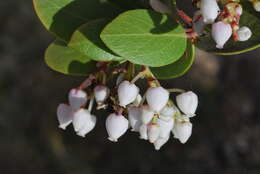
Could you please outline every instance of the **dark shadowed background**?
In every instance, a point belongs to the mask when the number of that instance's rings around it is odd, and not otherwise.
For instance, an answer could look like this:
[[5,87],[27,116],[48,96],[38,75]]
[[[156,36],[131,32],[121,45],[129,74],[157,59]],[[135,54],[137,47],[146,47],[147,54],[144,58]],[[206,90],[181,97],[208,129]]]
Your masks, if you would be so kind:
[[139,139],[137,134],[128,132],[117,144],[108,141],[104,125],[104,117],[100,113],[97,127],[84,139],[76,136],[71,126],[65,132],[57,127],[56,108],[60,102],[65,102],[69,89],[78,85],[83,78],[67,76],[52,71],[43,63],[44,51],[53,38],[43,27],[34,13],[31,0],[0,0],[0,7],[0,174],[105,174],[153,174],[158,173],[205,174],[260,174],[260,53],[260,49],[236,56],[218,57],[207,54],[198,50],[196,60],[190,72],[179,79],[162,82],[169,87],[177,87],[195,91],[199,96],[199,105],[198,116],[193,119],[194,129],[191,139],[184,146],[173,138],[159,151],[155,151],[152,145]]

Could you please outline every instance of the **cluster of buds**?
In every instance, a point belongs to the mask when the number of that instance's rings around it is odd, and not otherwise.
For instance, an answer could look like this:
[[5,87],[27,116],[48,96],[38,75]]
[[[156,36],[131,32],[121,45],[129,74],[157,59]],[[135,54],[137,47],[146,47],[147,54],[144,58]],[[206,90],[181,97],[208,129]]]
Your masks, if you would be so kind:
[[[225,44],[230,38],[233,34],[233,39],[236,41],[246,41],[251,38],[252,32],[248,27],[244,26],[240,27],[239,23],[243,10],[242,6],[239,2],[239,0],[197,0],[195,4],[201,9],[195,13],[193,20],[193,27],[196,33],[200,35],[203,34],[204,28],[205,30],[206,25],[211,24],[212,28],[211,33],[212,37],[216,43],[216,47],[219,49],[223,48]],[[221,4],[221,9],[219,4]]]
[[[190,91],[186,92],[180,89],[166,89],[162,87],[157,80],[151,77],[150,71],[145,70],[140,72],[131,80],[123,78],[126,76],[119,75],[117,81],[116,86],[109,89],[109,87],[103,84],[94,86],[91,84],[94,79],[98,79],[99,74],[93,79],[93,75],[87,78],[79,88],[73,89],[69,92],[69,104],[60,104],[57,109],[57,114],[60,128],[65,129],[71,122],[77,135],[84,137],[94,128],[98,118],[91,113],[93,107],[96,102],[97,110],[104,109],[114,110],[106,119],[105,125],[108,135],[108,139],[113,142],[117,142],[119,138],[125,134],[131,126],[131,131],[139,133],[141,139],[147,140],[154,145],[155,149],[158,150],[169,140],[171,132],[181,143],[186,143],[192,132],[192,125],[189,118],[196,116],[194,115],[198,105],[198,98],[196,94]],[[139,78],[147,78],[147,82],[149,86],[142,96],[141,91],[135,83]],[[170,92],[175,92],[182,93],[176,96],[176,106],[170,98]],[[85,108],[88,103],[88,109]]]

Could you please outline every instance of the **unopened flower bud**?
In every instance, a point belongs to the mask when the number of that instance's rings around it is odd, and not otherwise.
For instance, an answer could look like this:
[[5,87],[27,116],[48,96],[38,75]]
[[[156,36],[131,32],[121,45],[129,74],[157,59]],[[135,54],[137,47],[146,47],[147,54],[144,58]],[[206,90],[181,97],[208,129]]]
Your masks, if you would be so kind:
[[161,147],[169,140],[170,134],[166,137],[164,138],[159,137],[154,143],[154,146],[156,150],[160,150]]
[[148,105],[143,105],[141,109],[143,109],[140,111],[142,111],[141,115],[141,119],[143,123],[143,124],[147,124],[150,123],[150,122],[152,119],[154,115],[154,112],[150,109]]
[[200,6],[202,15],[203,17],[203,19],[206,24],[210,24],[214,23],[214,22],[218,15],[220,10],[218,5],[216,1],[217,0],[201,0]]
[[160,133],[160,129],[158,125],[156,124],[149,124],[148,127],[148,138],[150,143],[154,143],[159,137]]
[[134,102],[137,97],[137,96],[139,93],[139,89],[136,85],[131,83],[128,81],[124,81],[121,83],[120,84],[118,88],[118,91],[119,105],[123,107],[124,107],[129,104],[133,102]]
[[146,97],[147,102],[151,109],[159,113],[162,108],[166,105],[169,99],[169,92],[165,89],[161,87],[152,87],[147,90]]
[[198,104],[198,98],[196,94],[191,91],[187,92],[181,94],[176,97],[177,104],[181,111],[188,116],[193,117],[191,116],[195,116],[195,112],[197,108]]
[[72,122],[72,110],[70,106],[65,104],[60,104],[57,109],[57,115],[59,123],[59,128],[63,129],[65,130],[68,125]]
[[83,137],[88,133],[95,127],[96,123],[96,117],[90,114],[91,113],[87,110],[82,108],[82,109],[77,110],[73,115],[73,123],[74,129],[77,133],[78,135]]
[[141,108],[137,107],[129,107],[128,110],[128,117],[130,125],[132,128],[132,130],[130,131],[139,132],[140,126],[142,125],[141,116],[141,112],[142,114]]
[[69,93],[69,103],[73,110],[77,110],[84,106],[85,106],[85,105],[87,101],[87,93],[85,91],[78,89],[71,89]]
[[148,138],[148,128],[146,124],[142,124],[140,127],[139,131],[140,135],[140,139],[142,139],[147,140]]
[[212,36],[215,41],[217,45],[215,46],[220,49],[222,49],[223,48],[225,43],[228,41],[232,34],[232,29],[230,24],[225,23],[221,21],[217,22],[212,25]]
[[174,124],[174,119],[172,118],[167,121],[160,119],[157,120],[157,124],[159,125],[160,129],[160,135],[158,135],[162,138],[167,138],[165,137],[169,136],[170,133],[173,128]]
[[118,115],[114,113],[113,113],[109,115],[106,120],[106,129],[109,136],[109,138],[108,138],[110,141],[117,142],[119,137],[120,137],[127,131],[129,122],[128,121],[123,115]]
[[154,10],[160,13],[166,13],[170,14],[172,11],[170,7],[163,3],[159,0],[150,0],[149,3],[150,1],[150,5],[153,9]]
[[189,122],[182,120],[178,120],[177,122],[176,120],[174,127],[172,131],[174,135],[175,138],[179,139],[179,141],[183,144],[187,142],[187,141],[190,137],[192,133],[192,124]]
[[108,97],[110,92],[109,88],[103,85],[99,85],[94,88],[94,93],[95,99],[98,104],[99,105],[103,104]]
[[241,27],[237,32],[238,36],[238,40],[241,41],[246,41],[251,38],[252,34],[251,30],[247,27],[245,26],[243,27]]

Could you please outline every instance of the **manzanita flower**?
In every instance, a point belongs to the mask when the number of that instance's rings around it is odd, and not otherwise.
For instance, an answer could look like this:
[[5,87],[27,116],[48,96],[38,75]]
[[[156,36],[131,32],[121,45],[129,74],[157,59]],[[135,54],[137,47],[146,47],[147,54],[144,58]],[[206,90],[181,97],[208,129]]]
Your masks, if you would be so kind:
[[147,140],[148,138],[148,128],[146,124],[142,124],[140,127],[139,131],[140,135],[140,139],[142,139]]
[[121,83],[120,84],[118,88],[118,91],[119,105],[123,107],[124,107],[129,104],[133,102],[134,102],[137,97],[139,93],[139,89],[135,84],[131,83],[128,81],[124,81]]
[[80,89],[71,89],[69,93],[69,98],[68,96],[70,107],[71,105],[72,109],[77,110],[86,105],[87,99],[87,93],[84,91]]
[[98,104],[99,105],[103,104],[108,97],[110,92],[109,88],[107,86],[101,85],[97,85],[94,89],[94,93],[95,99]]
[[191,124],[188,120],[182,119],[177,119],[175,123],[174,127],[172,131],[174,135],[175,138],[179,139],[179,141],[183,144],[187,142],[187,141],[190,137],[192,133],[192,122]]
[[159,113],[162,108],[166,105],[169,99],[169,92],[165,89],[161,87],[151,87],[153,88],[149,88],[146,93],[146,98],[147,102],[151,109]]
[[58,108],[57,109],[57,115],[59,123],[59,128],[60,128],[65,130],[68,125],[72,122],[72,117],[73,119],[72,115],[73,113],[72,109],[69,105],[65,104],[59,104]]
[[151,0],[149,1],[150,5],[153,9],[154,10],[160,13],[166,13],[170,14],[172,12],[171,8],[167,5],[163,3],[159,0]]
[[241,41],[247,41],[252,36],[252,32],[251,31],[248,27],[244,26],[245,27],[241,27],[237,32],[238,36],[238,40]]
[[165,120],[163,121],[167,121],[172,118],[173,118],[173,117],[178,111],[177,107],[173,105],[168,105],[168,104],[161,110],[159,116],[160,114],[160,119]]
[[84,136],[88,133],[95,127],[96,123],[96,116],[92,115],[91,114],[87,109],[84,109],[82,108],[74,112],[73,117],[73,122],[74,129],[77,133],[79,136],[86,137]]
[[218,15],[220,10],[216,0],[201,0],[200,5],[201,12],[203,17],[203,19],[206,24],[210,24],[214,23],[214,22]]
[[193,92],[192,91],[188,91],[188,92],[183,93],[177,96],[176,99],[177,104],[181,111],[185,114],[190,117],[195,116],[195,112],[197,108],[198,104],[198,99],[197,95]]
[[216,46],[217,48],[222,49],[225,43],[228,41],[232,34],[232,29],[230,24],[225,23],[221,21],[217,22],[212,25],[212,36],[215,41],[217,45]]
[[174,124],[174,119],[172,118],[167,121],[160,119],[157,120],[157,124],[159,125],[160,131],[160,135],[158,135],[162,138],[167,138],[165,137],[169,136],[170,133],[173,128]]
[[169,140],[170,136],[170,133],[167,137],[163,138],[160,137],[153,143],[156,150],[160,150],[161,147]]
[[149,124],[147,128],[149,129],[147,129],[148,131],[148,138],[150,143],[154,143],[159,137],[160,133],[160,129],[158,124],[154,123],[150,123],[152,124]]
[[123,115],[113,113],[109,115],[106,120],[106,129],[109,136],[108,138],[110,141],[117,142],[119,137],[120,137],[127,131],[129,122],[128,121]]
[[143,123],[143,124],[147,124],[151,122],[151,121],[154,116],[154,112],[150,109],[148,105],[145,105],[141,107],[141,119]]
[[131,131],[138,132],[139,132],[140,128],[141,124],[142,126],[141,116],[142,112],[140,107],[128,107],[128,117],[131,128],[132,127]]

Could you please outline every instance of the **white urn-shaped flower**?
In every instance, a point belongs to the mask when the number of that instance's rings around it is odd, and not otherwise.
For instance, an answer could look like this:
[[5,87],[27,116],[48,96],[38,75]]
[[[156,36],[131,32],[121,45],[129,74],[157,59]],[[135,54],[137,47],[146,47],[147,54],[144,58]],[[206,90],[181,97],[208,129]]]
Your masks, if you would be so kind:
[[109,88],[107,86],[103,85],[97,85],[94,89],[94,95],[95,99],[98,104],[99,105],[103,104],[108,97],[110,92]]
[[149,88],[146,93],[146,98],[147,102],[151,109],[159,113],[162,109],[167,103],[169,99],[169,92],[165,89],[162,87],[151,87],[153,88]]
[[201,0],[200,4],[200,8],[203,18],[203,19],[206,24],[210,24],[214,23],[214,22],[216,19],[220,11],[219,7],[216,0]]
[[176,97],[177,104],[181,111],[185,114],[190,117],[195,116],[195,114],[198,104],[198,98],[196,94],[194,92],[190,91],[188,92],[186,92],[181,94]]
[[127,107],[125,106],[135,101],[139,93],[139,89],[135,84],[131,83],[128,81],[124,81],[120,83],[118,87],[118,93],[119,105],[123,107]]
[[74,112],[73,117],[73,121],[72,121],[74,128],[74,129],[77,133],[77,135],[84,137],[88,133],[95,127],[97,119],[96,120],[96,116],[92,115],[91,114],[87,109],[83,109],[83,108]]
[[230,24],[220,21],[218,22],[217,22],[212,25],[212,29],[211,33],[213,38],[216,43],[216,48],[221,49],[222,49],[227,41],[228,41],[232,34],[232,29]]
[[106,129],[109,136],[108,138],[110,141],[117,142],[120,137],[127,131],[129,124],[128,120],[122,115],[114,113],[113,113],[109,115],[106,120]]

